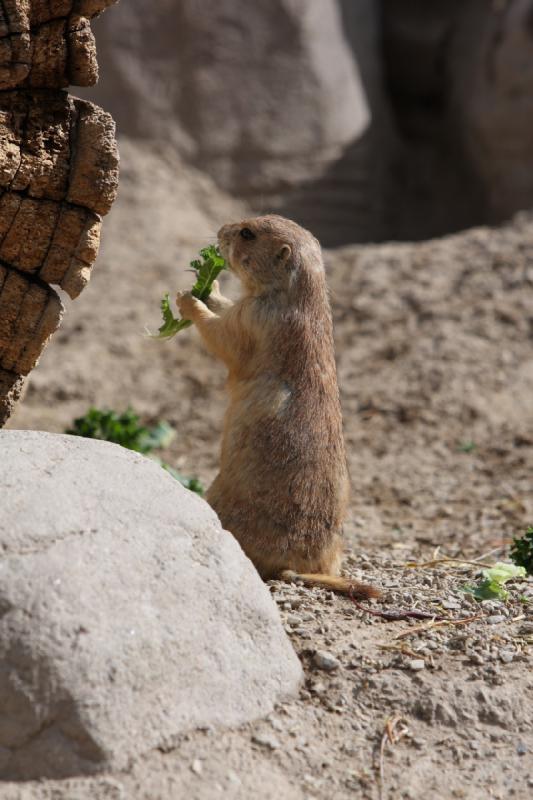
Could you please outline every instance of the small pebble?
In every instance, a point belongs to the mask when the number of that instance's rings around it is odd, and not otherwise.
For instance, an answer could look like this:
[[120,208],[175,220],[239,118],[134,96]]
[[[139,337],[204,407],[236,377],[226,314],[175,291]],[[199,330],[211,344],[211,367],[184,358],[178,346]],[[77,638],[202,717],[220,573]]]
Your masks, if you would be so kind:
[[522,756],[528,753],[528,749],[527,745],[523,742],[519,742],[516,748],[516,751],[519,756]]
[[191,770],[197,775],[201,775],[203,767],[202,766],[202,762],[198,759],[194,759],[191,765]]
[[441,604],[444,609],[448,609],[450,610],[455,609],[459,609],[460,608],[460,604],[459,602],[455,600],[450,599],[445,601],[444,602],[443,600]]
[[301,624],[302,620],[300,615],[294,614],[288,614],[286,620],[287,623],[292,626],[297,626]]
[[492,615],[487,617],[486,620],[487,624],[494,625],[494,624],[498,624],[503,622],[507,619],[506,618],[505,616],[501,614],[496,614],[498,615]]
[[410,659],[406,663],[407,668],[413,671],[417,671],[421,670],[425,668],[425,661],[422,659]]
[[533,634],[533,622],[525,622],[520,626],[519,631],[520,634]]
[[514,659],[514,653],[511,651],[500,651],[499,656],[500,660],[504,663],[511,663]]
[[277,738],[271,734],[267,733],[260,733],[252,735],[252,742],[259,745],[267,748],[271,750],[279,749],[280,744]]
[[316,668],[328,671],[332,671],[338,669],[341,665],[338,659],[335,658],[332,654],[327,651],[317,650],[313,658],[313,663]]

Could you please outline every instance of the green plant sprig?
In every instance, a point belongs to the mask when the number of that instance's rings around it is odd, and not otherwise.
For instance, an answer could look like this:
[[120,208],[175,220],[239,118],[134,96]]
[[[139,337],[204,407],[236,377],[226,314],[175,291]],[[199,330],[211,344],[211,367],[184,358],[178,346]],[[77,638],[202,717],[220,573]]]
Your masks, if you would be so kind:
[[510,558],[518,567],[523,567],[528,575],[533,575],[533,526],[528,526],[524,536],[514,539],[510,551]]
[[[196,279],[191,291],[192,295],[200,300],[205,302],[210,295],[213,283],[223,269],[227,268],[226,262],[215,245],[211,245],[199,251],[200,258],[192,261],[189,266],[195,271]],[[163,318],[163,322],[156,334],[150,334],[151,338],[160,339],[170,339],[180,331],[192,325],[192,321],[174,317],[170,305],[169,293],[165,293],[160,305]]]
[[139,416],[130,408],[121,413],[108,409],[99,409],[92,406],[85,415],[74,420],[73,427],[66,430],[67,434],[81,436],[87,438],[98,439],[115,443],[145,455],[155,448],[167,447],[175,434],[167,423],[160,423],[155,427],[150,429],[140,424]]

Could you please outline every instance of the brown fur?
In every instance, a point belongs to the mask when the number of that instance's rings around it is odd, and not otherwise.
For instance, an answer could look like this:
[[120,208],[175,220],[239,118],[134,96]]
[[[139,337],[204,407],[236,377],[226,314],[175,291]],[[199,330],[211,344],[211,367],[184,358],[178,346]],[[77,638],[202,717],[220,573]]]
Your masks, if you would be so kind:
[[[235,536],[264,579],[289,577],[291,572],[305,577],[303,582],[365,597],[377,596],[377,590],[338,577],[342,558],[342,525],[347,507],[349,490],[334,353],[331,315],[320,245],[311,234],[293,222],[274,214],[223,226],[219,232],[220,248],[228,263],[243,285],[243,296],[234,304],[220,295],[216,285],[206,305],[187,294],[178,295],[177,302],[183,317],[193,319],[208,349],[227,365],[229,402],[224,422],[220,470],[206,496],[224,525]],[[241,237],[243,228],[254,233],[253,240]]]

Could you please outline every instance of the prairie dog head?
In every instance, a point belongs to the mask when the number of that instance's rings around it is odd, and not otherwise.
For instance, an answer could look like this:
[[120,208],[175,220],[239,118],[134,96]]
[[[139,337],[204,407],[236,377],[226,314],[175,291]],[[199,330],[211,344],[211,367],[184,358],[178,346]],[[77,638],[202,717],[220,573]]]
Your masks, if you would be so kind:
[[220,250],[230,267],[240,279],[246,290],[254,294],[273,289],[284,289],[288,291],[299,282],[298,278],[304,273],[323,273],[323,267],[320,244],[312,234],[292,221],[277,215],[267,215],[248,219],[241,222],[224,225],[218,232]]

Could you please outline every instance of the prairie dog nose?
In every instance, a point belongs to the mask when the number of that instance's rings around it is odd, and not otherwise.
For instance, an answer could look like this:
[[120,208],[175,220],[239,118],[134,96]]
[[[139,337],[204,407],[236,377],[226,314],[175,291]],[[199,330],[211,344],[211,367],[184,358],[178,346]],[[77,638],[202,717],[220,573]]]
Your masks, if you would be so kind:
[[239,227],[238,225],[234,224],[225,224],[218,230],[217,236],[220,241],[228,240],[231,236]]

